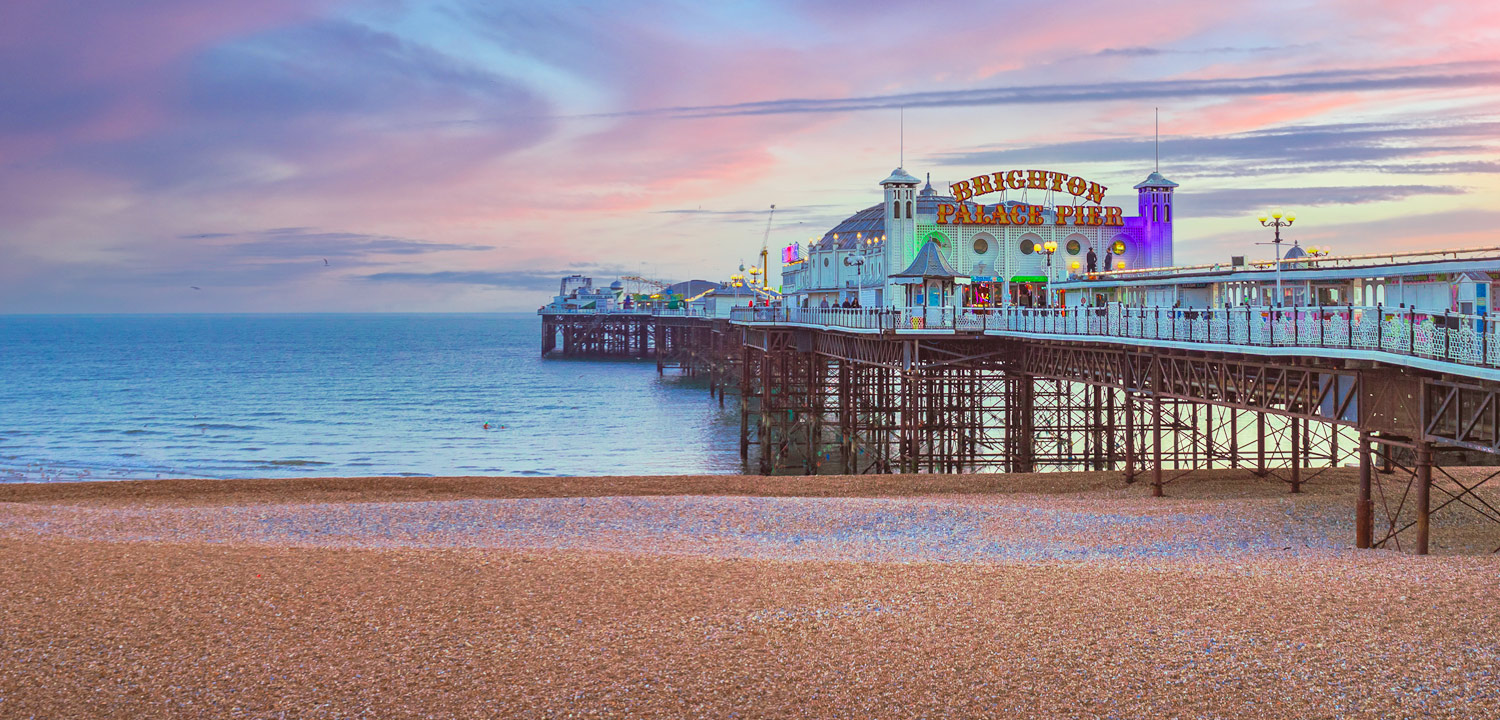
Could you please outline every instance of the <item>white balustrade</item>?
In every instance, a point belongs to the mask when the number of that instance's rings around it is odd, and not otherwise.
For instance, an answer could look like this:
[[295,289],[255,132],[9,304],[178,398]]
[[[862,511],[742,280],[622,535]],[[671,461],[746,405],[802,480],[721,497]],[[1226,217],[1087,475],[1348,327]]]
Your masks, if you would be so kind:
[[1365,350],[1423,357],[1469,365],[1500,367],[1500,332],[1493,319],[1483,316],[1370,306],[1179,308],[1110,306],[1103,307],[1039,308],[938,307],[866,308],[733,308],[731,321],[755,323],[786,323],[819,327],[882,331],[971,332],[985,331],[1023,334],[1130,338],[1232,346],[1273,346]]

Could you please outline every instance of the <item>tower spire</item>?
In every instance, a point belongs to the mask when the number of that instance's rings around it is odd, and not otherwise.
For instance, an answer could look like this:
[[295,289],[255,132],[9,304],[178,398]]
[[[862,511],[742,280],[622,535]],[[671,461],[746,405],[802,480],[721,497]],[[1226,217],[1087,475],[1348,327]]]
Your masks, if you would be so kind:
[[1156,115],[1155,146],[1155,171],[1159,173],[1159,108],[1155,108]]
[[904,167],[904,105],[900,107],[900,127],[899,136],[900,134],[899,145],[900,148],[898,162],[898,167]]

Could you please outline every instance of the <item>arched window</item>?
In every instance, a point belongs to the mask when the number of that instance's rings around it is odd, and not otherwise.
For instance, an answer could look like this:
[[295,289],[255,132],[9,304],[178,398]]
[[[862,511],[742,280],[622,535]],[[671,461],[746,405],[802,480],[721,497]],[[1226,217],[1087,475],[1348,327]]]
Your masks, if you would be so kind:
[[1156,223],[1159,219],[1159,207],[1153,204],[1152,211],[1152,221]]
[[900,200],[893,202],[893,218],[901,218],[900,209]]
[[1166,222],[1171,222],[1171,208],[1170,204],[1164,206],[1164,218]]
[[911,201],[907,201],[906,206],[906,218],[913,218],[913,205]]

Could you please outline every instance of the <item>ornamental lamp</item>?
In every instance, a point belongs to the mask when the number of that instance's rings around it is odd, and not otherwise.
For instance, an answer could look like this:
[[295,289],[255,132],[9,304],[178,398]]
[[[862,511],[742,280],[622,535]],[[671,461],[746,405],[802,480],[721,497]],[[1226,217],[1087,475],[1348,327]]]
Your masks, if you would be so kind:
[[1296,217],[1294,213],[1288,213],[1285,218],[1288,224],[1289,224],[1295,221]]
[[1277,208],[1272,214],[1272,218],[1280,220],[1283,216],[1283,213],[1281,209]]
[[1259,222],[1264,223],[1269,219],[1268,216],[1263,213],[1257,217]]

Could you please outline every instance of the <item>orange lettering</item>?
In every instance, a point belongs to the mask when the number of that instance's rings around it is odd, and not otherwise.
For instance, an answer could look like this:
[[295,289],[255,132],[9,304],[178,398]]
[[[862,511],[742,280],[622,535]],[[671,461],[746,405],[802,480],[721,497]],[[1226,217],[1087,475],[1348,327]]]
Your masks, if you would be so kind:
[[1006,186],[1010,189],[1023,189],[1025,185],[1022,171],[1017,170],[1013,170],[1006,173]]
[[1043,220],[1042,213],[1044,208],[1039,205],[1027,205],[1028,224],[1033,225],[1039,225],[1043,224]]
[[950,184],[950,191],[953,195],[956,201],[961,203],[966,200],[974,196],[974,194],[970,187],[969,181],[958,181],[960,182]]
[[1007,225],[1011,224],[1009,215],[1005,208],[1001,204],[997,204],[994,209],[993,223],[999,225]]
[[1090,182],[1087,193],[1089,201],[1102,205],[1104,194],[1107,188],[1094,182]]
[[991,185],[990,176],[982,175],[971,178],[971,182],[974,189],[974,195],[976,196],[994,192],[995,188]]
[[1082,178],[1074,176],[1069,179],[1067,183],[1067,191],[1072,195],[1076,197],[1080,197],[1085,194],[1087,187],[1087,182]]
[[1104,224],[1107,226],[1123,226],[1122,213],[1122,209],[1118,207],[1105,207],[1106,215]]
[[1064,182],[1069,176],[1062,173],[1050,172],[1047,174],[1051,177],[1052,181],[1051,189],[1056,192],[1062,191]]
[[943,204],[937,207],[937,224],[948,224],[950,218],[954,212],[954,206]]
[[1097,226],[1101,224],[1102,220],[1099,206],[1087,206],[1087,224],[1091,226]]
[[1073,216],[1074,208],[1071,206],[1061,205],[1056,207],[1055,211],[1056,213],[1055,225],[1065,225],[1068,218]]
[[1027,183],[1026,187],[1029,189],[1045,189],[1046,185],[1046,171],[1027,170]]

